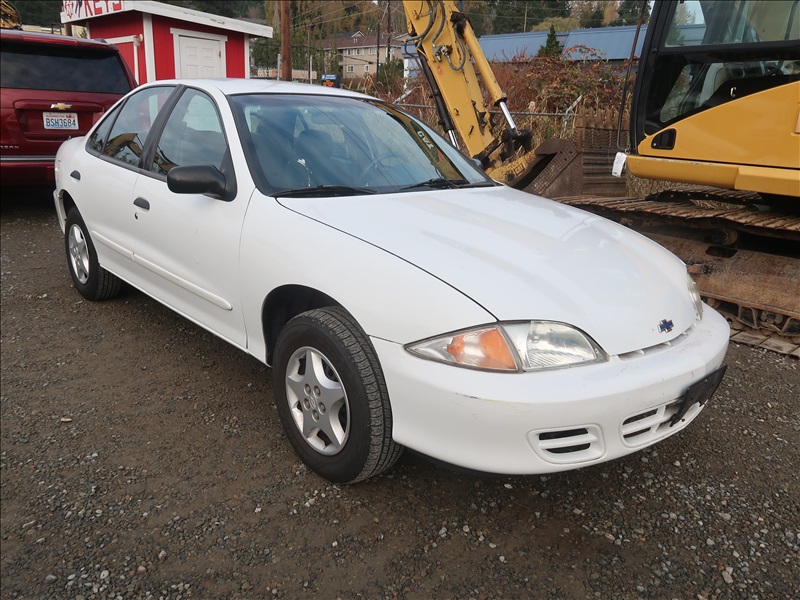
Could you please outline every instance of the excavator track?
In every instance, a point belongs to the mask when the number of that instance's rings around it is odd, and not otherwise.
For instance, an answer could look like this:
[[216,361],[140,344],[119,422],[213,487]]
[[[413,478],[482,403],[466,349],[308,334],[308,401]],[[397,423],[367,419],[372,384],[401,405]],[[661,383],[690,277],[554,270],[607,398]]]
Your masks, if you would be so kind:
[[560,202],[581,207],[594,212],[617,215],[616,221],[622,218],[649,221],[657,220],[662,223],[687,225],[694,228],[715,229],[729,228],[755,235],[789,240],[800,242],[800,215],[761,210],[763,205],[758,204],[761,195],[745,192],[727,192],[723,190],[711,192],[712,188],[698,188],[694,192],[688,189],[675,192],[663,193],[643,199],[634,197],[606,198],[583,196],[556,198]]
[[665,246],[686,263],[706,301],[727,317],[732,327],[732,340],[800,358],[800,215],[765,209],[758,194],[694,187],[686,187],[646,198],[622,197],[615,198],[580,196],[556,198],[560,202],[579,207],[624,224]]

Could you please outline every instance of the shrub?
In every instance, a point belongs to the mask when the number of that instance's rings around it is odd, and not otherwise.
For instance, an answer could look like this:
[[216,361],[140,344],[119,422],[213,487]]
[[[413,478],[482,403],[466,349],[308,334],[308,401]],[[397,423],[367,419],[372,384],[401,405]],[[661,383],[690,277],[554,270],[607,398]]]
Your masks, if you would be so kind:
[[[627,65],[613,65],[592,50],[584,47],[573,47],[566,50],[564,54],[554,57],[534,57],[514,56],[504,62],[492,63],[492,70],[499,85],[507,97],[507,105],[520,128],[531,130],[536,140],[554,137],[563,137],[571,134],[574,118],[563,116],[568,110],[587,109],[619,109]],[[401,103],[424,120],[441,131],[435,109],[416,106],[433,107],[429,86],[422,75],[405,83],[407,87]],[[377,93],[386,100],[397,101],[396,90],[378,89]],[[488,94],[484,94],[484,102],[488,105]]]

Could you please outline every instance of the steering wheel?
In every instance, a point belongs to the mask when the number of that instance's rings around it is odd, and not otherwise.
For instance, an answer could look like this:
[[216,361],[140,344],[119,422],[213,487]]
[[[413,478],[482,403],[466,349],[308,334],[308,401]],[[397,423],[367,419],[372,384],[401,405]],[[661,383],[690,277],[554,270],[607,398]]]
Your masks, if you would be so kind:
[[399,166],[403,163],[398,156],[393,154],[384,153],[373,157],[360,170],[357,175],[357,181],[361,182],[366,179],[370,172],[383,168]]

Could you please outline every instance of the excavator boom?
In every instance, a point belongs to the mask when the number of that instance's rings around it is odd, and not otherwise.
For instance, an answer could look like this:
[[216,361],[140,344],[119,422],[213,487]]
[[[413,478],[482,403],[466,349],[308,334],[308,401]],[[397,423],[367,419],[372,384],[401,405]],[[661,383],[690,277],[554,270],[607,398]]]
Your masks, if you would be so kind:
[[[403,4],[410,38],[415,43],[423,73],[429,85],[442,127],[452,143],[470,156],[480,161],[483,167],[492,177],[513,187],[525,188],[561,148],[551,140],[544,148],[532,148],[530,132],[518,130],[506,103],[506,96],[500,87],[465,14],[457,10],[451,0],[404,0]],[[497,123],[492,110],[501,112],[504,123]],[[488,108],[484,102],[484,89],[491,104]]]

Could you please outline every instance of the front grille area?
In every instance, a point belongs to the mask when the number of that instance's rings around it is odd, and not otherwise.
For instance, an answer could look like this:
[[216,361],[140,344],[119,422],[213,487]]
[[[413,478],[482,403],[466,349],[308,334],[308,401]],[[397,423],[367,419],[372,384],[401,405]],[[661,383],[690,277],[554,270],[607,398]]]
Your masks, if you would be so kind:
[[605,451],[601,432],[598,427],[590,425],[565,429],[538,431],[532,432],[528,434],[529,441],[536,452],[546,461],[559,464],[572,464],[594,460],[601,457]]
[[690,336],[694,329],[694,324],[688,329],[675,338],[669,341],[649,347],[617,355],[620,360],[628,360],[637,358],[641,356],[652,355],[667,350],[672,347],[677,346],[684,342]]
[[[536,453],[544,460],[552,464],[573,465],[594,461],[604,457],[606,450],[602,430],[597,425],[581,425],[558,429],[532,431],[527,434],[528,441]],[[681,428],[681,424],[692,420],[702,408],[699,404],[693,405],[674,428],[670,426],[670,420],[681,409],[682,399],[676,399],[655,407],[643,410],[624,419],[619,430],[622,443],[630,449],[634,449],[654,443]]]
[[[621,434],[625,444],[632,447],[650,443],[668,434],[671,430],[670,423],[671,418],[678,412],[682,403],[679,399],[631,416],[624,420],[621,429]],[[694,416],[694,412],[700,410],[700,406],[696,405],[690,409],[685,418],[689,419]]]

